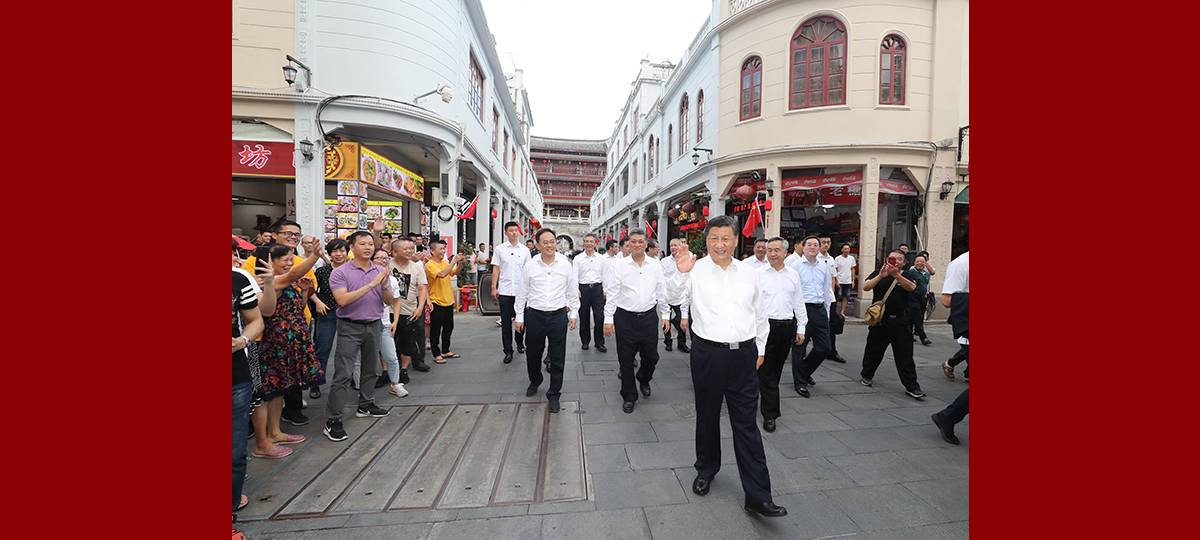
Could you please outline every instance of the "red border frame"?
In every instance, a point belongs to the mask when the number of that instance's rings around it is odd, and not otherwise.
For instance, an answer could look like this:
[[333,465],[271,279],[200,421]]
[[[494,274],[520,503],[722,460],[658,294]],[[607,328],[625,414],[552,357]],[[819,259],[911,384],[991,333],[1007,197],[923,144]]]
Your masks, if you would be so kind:
[[[900,35],[892,33],[887,35],[881,42],[878,71],[879,83],[877,90],[878,104],[883,105],[893,105],[904,106],[908,92],[907,72],[908,64],[908,44]],[[897,55],[902,58],[901,75],[902,84],[900,85],[902,96],[899,101],[895,101],[894,68],[894,59]],[[882,54],[890,54],[888,65],[889,76],[886,84],[882,75],[884,68]],[[901,48],[887,48],[885,44],[889,38],[893,38],[900,43]],[[882,90],[885,86],[890,89],[891,101],[884,102],[882,98]]]
[[[752,55],[743,62],[741,71],[739,73],[739,85],[740,89],[738,105],[739,115],[739,121],[761,117],[762,113],[762,77],[763,63],[760,55]],[[745,75],[751,75],[751,85],[747,88],[744,81]],[[742,107],[743,103],[749,104],[747,115],[742,115]],[[744,101],[746,93],[749,88],[751,98],[749,102]],[[757,102],[759,106],[759,110],[758,114],[753,114],[754,104]],[[758,60],[758,65],[747,70],[749,65],[756,60]],[[759,97],[756,101],[753,97],[755,88],[757,88]],[[758,73],[758,84],[754,84],[754,80],[753,75]]]
[[[786,100],[788,111],[827,106],[842,105],[846,104],[849,91],[849,32],[841,21],[834,17],[828,16],[817,16],[808,19],[797,28],[789,41],[787,74],[789,82],[789,91]],[[823,74],[819,77],[823,80],[821,92],[823,103],[817,104],[810,104],[808,98],[809,90],[804,88],[805,105],[799,106],[792,106],[792,99],[795,92],[794,87],[797,78],[793,76],[795,65],[795,50],[806,49],[806,65],[812,65],[811,51],[816,48],[820,48],[824,51],[822,60]],[[813,24],[818,21],[832,22],[837,29],[842,31],[844,36],[839,40],[825,41],[817,41],[809,45],[800,46],[796,45],[796,39],[806,26]],[[843,62],[842,77],[842,99],[837,102],[830,102],[829,97],[830,86],[829,81],[831,74],[829,63],[831,59],[829,52],[830,47],[837,44],[843,44],[843,54],[840,58]],[[801,80],[807,81],[813,77],[806,74]]]

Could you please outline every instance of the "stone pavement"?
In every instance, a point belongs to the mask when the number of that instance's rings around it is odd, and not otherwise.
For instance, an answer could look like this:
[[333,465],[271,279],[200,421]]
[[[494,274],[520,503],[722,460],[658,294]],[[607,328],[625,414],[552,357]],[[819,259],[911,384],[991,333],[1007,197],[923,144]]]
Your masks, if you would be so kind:
[[451,350],[463,356],[424,373],[411,371],[410,396],[400,399],[380,388],[377,403],[393,412],[387,419],[355,418],[351,410],[344,424],[351,439],[334,444],[321,434],[326,398],[308,399],[309,424],[300,428],[284,423],[284,431],[310,436],[287,460],[252,459],[245,491],[251,504],[239,514],[238,528],[254,539],[364,538],[619,539],[787,538],[926,539],[969,537],[969,417],[955,428],[962,445],[945,444],[929,417],[966,389],[960,364],[955,381],[946,380],[939,365],[956,351],[948,324],[925,323],[933,346],[914,345],[919,380],[928,397],[918,401],[903,394],[889,351],[870,389],[857,383],[867,328],[852,319],[837,342],[846,365],[827,361],[816,371],[810,400],[792,391],[790,364],[784,368],[780,419],[775,433],[762,432],[775,501],[790,511],[785,518],[767,519],[744,512],[727,417],[722,420],[723,467],[705,498],[690,492],[694,473],[694,406],[688,354],[661,350],[651,398],[642,397],[632,415],[621,411],[614,342],[609,338],[609,353],[580,350],[578,331],[569,332],[562,412],[552,415],[544,410],[544,382],[537,397],[523,396],[528,383],[523,354],[503,365],[496,317],[458,313]]

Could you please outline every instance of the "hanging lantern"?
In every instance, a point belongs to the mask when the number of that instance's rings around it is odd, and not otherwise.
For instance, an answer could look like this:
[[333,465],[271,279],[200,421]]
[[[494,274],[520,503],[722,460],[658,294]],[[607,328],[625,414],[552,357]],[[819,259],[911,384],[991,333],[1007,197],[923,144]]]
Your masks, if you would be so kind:
[[679,209],[671,208],[667,213],[668,217],[672,219],[677,219],[680,215],[680,211]]
[[765,200],[765,209],[769,211],[772,207],[772,202],[770,199],[766,199],[768,200]]
[[702,210],[702,214],[704,217],[708,217],[710,212],[709,207],[705,206]]
[[691,203],[687,203],[682,206],[682,211],[685,213],[691,214],[695,212],[695,205]]
[[738,197],[743,199],[748,200],[755,197],[756,193],[753,187],[747,185],[743,185],[737,189],[733,194]]

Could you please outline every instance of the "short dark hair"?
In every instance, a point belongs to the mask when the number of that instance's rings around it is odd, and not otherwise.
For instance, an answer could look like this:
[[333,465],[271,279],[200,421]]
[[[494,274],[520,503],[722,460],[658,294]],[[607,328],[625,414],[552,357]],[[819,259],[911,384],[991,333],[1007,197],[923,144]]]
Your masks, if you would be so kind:
[[902,243],[896,248],[898,249],[902,247],[909,247],[906,243]]
[[812,239],[818,240],[818,245],[819,247],[820,240],[818,236],[816,235],[811,235],[811,234],[806,236],[801,240],[800,245],[803,246],[806,244],[807,240]]
[[768,243],[768,241],[769,240],[760,238],[755,241],[755,245],[757,245],[759,243]]
[[327,243],[325,249],[328,254],[332,254],[332,252],[340,248],[349,251],[349,245],[347,241],[340,238],[335,238]]
[[737,222],[732,216],[726,215],[721,215],[709,220],[704,231],[706,237],[713,228],[727,227],[737,230]]
[[619,240],[619,246],[623,247],[628,241],[629,237],[629,236],[628,232],[626,235]]
[[852,246],[848,243],[843,243],[841,247],[839,249],[847,247],[851,247]]
[[658,242],[651,238],[647,240],[648,245],[648,249],[651,248],[657,248],[658,246]]
[[270,255],[272,260],[284,257],[293,253],[292,248],[284,244],[273,243],[268,245]]
[[526,243],[537,243],[531,238],[526,240]]
[[584,236],[585,239],[589,237],[593,238],[598,240],[598,239],[597,235],[590,233],[589,233]]
[[277,233],[285,226],[294,226],[302,230],[302,228],[299,223],[289,220],[284,220],[277,222],[269,231],[273,233]]
[[615,240],[609,239],[605,244],[605,250],[611,249],[612,246],[617,244],[619,243]]
[[537,240],[535,243],[539,242],[542,235],[546,233],[549,233],[557,238],[556,234],[552,229],[548,228],[541,228],[536,232],[534,236]]
[[924,250],[919,252],[917,256],[921,256],[926,258],[927,261],[929,258],[929,252]]
[[366,236],[364,237],[370,238],[372,237],[371,233],[362,230],[358,230],[348,235],[347,241],[349,245],[354,245],[359,237]]
[[634,235],[640,235],[644,237],[648,236],[645,230],[640,228],[635,228],[630,230],[625,238],[627,240]]
[[410,232],[406,234],[408,235],[407,236],[411,238],[420,238],[422,235],[420,233],[414,232]]
[[510,227],[517,227],[519,230],[520,228],[517,222],[513,221],[509,221],[505,223],[504,224],[503,229],[506,233]]
[[448,244],[443,240],[439,238],[436,238],[429,241],[429,246],[432,250],[435,246],[439,245],[443,245],[444,246]]

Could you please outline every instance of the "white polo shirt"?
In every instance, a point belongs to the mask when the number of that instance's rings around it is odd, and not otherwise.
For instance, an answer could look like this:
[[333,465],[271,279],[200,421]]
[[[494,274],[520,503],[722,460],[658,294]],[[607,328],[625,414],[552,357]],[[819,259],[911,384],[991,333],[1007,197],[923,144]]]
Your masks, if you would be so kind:
[[492,260],[493,267],[499,267],[497,290],[499,295],[516,297],[519,289],[522,275],[522,268],[530,259],[530,252],[524,245],[519,243],[515,246],[507,242],[499,246],[495,247]]

